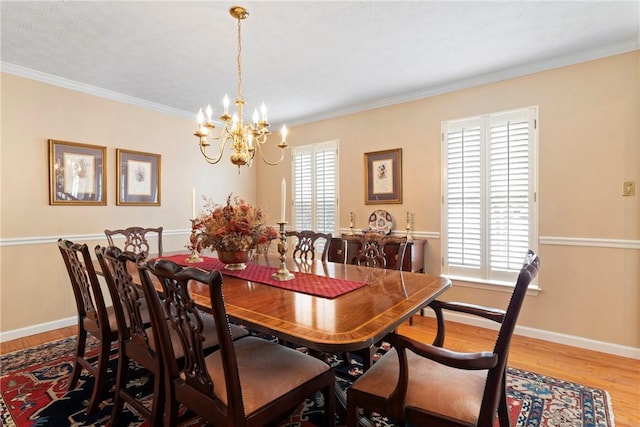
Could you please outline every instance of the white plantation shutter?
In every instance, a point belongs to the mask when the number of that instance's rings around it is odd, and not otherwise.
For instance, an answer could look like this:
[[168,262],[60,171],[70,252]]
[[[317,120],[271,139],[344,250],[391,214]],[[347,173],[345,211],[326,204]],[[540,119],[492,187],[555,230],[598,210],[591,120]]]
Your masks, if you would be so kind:
[[507,271],[519,270],[529,247],[529,141],[528,120],[524,120],[494,125],[490,127],[490,171],[489,184],[490,196],[489,225],[490,269]]
[[337,193],[338,141],[326,142],[293,148],[293,194],[294,198],[293,209],[294,222],[293,227],[297,230],[310,230],[326,233],[336,233],[337,221],[336,215],[337,205]]
[[336,151],[335,144],[323,144],[316,147],[316,171],[315,176],[316,184],[315,189],[316,203],[315,231],[326,233],[330,232],[335,234],[336,228],[336,201],[337,197],[336,186],[337,167],[336,166]]
[[537,107],[443,123],[443,220],[443,272],[449,275],[496,282],[513,281],[522,264],[528,248],[536,249],[537,234],[535,201],[536,143],[536,129]]
[[294,222],[296,229],[300,229],[309,230],[313,228],[312,222],[313,220],[313,196],[312,192],[313,178],[313,152],[306,147],[295,148],[293,158],[293,191],[294,199],[293,212]]
[[453,130],[448,134],[447,150],[449,154],[447,164],[447,219],[448,250],[447,254],[450,265],[477,270],[481,265],[481,212],[482,208],[481,199],[481,164],[480,129],[478,125],[472,127]]

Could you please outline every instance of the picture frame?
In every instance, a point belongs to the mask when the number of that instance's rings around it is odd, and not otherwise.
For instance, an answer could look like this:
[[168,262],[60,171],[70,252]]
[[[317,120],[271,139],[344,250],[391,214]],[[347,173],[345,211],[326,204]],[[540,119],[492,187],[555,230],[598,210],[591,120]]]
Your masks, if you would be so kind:
[[106,147],[80,143],[49,139],[48,143],[49,151],[49,205],[107,205],[106,178]]
[[402,203],[402,148],[396,148],[387,150],[364,153],[365,177],[365,204],[398,204]]
[[139,206],[161,206],[161,155],[157,154],[121,149],[116,149],[116,166],[117,195],[116,204],[119,206],[134,205]]

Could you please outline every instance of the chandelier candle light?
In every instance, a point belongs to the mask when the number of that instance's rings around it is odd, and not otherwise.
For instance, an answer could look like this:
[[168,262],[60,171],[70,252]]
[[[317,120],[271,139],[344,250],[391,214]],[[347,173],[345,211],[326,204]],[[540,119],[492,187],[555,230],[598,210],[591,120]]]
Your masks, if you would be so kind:
[[[269,165],[276,165],[284,159],[284,150],[287,146],[286,139],[288,131],[285,124],[281,130],[282,139],[278,146],[281,150],[281,154],[279,160],[272,162],[265,159],[262,147],[270,134],[266,108],[263,102],[260,108],[260,115],[257,109],[254,110],[251,123],[244,123],[243,110],[245,103],[242,95],[241,44],[241,22],[249,16],[248,10],[240,6],[235,6],[230,9],[231,16],[237,19],[238,44],[237,63],[238,81],[236,103],[236,112],[229,116],[229,99],[226,94],[223,100],[223,113],[219,118],[224,123],[219,135],[214,136],[213,131],[216,127],[212,121],[213,110],[209,104],[206,108],[204,114],[201,108],[197,114],[198,125],[194,134],[198,139],[201,152],[208,163],[215,164],[219,162],[227,144],[230,144],[232,151],[230,158],[232,164],[237,165],[240,173],[240,166],[246,165],[250,167],[255,156],[257,148],[263,161]],[[207,148],[212,144],[208,141],[221,141],[218,153],[211,156],[207,154]]]
[[285,281],[293,279],[295,276],[287,269],[285,260],[286,260],[287,245],[286,241],[285,226],[287,224],[286,219],[286,182],[283,177],[281,184],[281,210],[280,221],[278,222],[279,228],[279,236],[278,251],[280,255],[280,268],[271,276],[273,280]]

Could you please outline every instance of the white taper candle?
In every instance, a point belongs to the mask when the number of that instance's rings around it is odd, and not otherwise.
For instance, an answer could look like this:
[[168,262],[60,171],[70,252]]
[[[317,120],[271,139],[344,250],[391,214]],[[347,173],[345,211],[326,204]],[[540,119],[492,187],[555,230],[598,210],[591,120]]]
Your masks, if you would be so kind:
[[195,188],[192,188],[191,213],[191,218],[194,219],[196,218],[195,213]]
[[281,184],[281,215],[280,222],[285,222],[286,214],[286,182],[284,178],[283,177]]

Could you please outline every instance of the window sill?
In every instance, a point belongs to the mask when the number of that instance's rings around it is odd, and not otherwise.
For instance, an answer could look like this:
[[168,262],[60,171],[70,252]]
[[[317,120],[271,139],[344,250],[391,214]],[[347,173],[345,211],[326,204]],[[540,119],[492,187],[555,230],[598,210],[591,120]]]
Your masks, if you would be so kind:
[[[514,283],[497,281],[492,281],[466,277],[451,275],[443,275],[443,277],[449,278],[452,282],[453,285],[457,286],[496,291],[508,293],[513,293]],[[533,283],[528,286],[527,295],[537,296],[542,290],[538,285]]]

